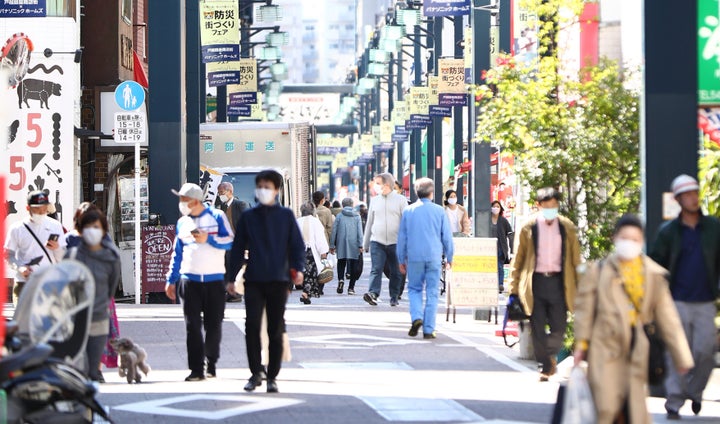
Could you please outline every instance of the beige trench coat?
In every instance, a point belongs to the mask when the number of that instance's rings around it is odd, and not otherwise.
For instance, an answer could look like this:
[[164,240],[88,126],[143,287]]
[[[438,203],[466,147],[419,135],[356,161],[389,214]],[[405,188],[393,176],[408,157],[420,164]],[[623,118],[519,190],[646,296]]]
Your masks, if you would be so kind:
[[666,278],[667,271],[647,257],[642,256],[645,271],[644,296],[640,310],[640,321],[635,330],[636,337],[635,348],[631,351],[632,326],[629,315],[632,305],[624,289],[617,256],[611,255],[600,265],[596,264],[591,267],[580,282],[575,307],[575,340],[586,340],[590,343],[587,354],[588,366],[588,377],[598,415],[598,423],[611,423],[622,409],[627,398],[629,407],[629,423],[652,423],[646,407],[646,389],[649,349],[649,343],[641,324],[656,321],[660,334],[678,368],[693,368],[693,359],[679,317],[671,296]]
[[[517,246],[515,255],[511,263],[511,282],[509,287],[510,293],[518,296],[527,314],[531,315],[533,310],[534,302],[532,281],[536,263],[535,241],[532,236],[532,227],[537,222],[535,215],[525,223],[516,239]],[[563,227],[565,236],[563,242],[564,247],[563,268],[563,275],[566,305],[569,311],[573,312],[574,303],[577,285],[577,268],[581,261],[580,254],[580,248],[575,225],[567,218],[559,216],[560,225]]]

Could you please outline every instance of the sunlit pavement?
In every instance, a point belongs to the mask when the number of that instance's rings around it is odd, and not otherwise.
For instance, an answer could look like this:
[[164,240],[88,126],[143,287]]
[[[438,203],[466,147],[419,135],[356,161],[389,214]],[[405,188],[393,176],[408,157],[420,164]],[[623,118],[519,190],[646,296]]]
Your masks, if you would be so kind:
[[[196,423],[200,422],[301,423],[464,422],[550,422],[559,382],[539,383],[533,361],[518,360],[518,350],[505,347],[501,338],[494,335],[499,325],[474,320],[470,309],[457,310],[457,323],[445,322],[445,307],[439,309],[437,340],[407,337],[410,322],[406,299],[397,307],[390,307],[385,291],[382,296],[384,302],[374,307],[361,300],[367,282],[361,280],[356,288],[357,296],[336,295],[334,282],[328,284],[324,296],[309,305],[300,305],[298,292],[292,292],[286,316],[293,361],[284,364],[278,379],[280,394],[267,394],[264,384],[251,394],[241,390],[248,377],[244,338],[244,304],[228,304],[224,325],[221,358],[218,364],[218,378],[197,382],[183,382],[189,372],[186,363],[184,325],[180,305],[118,305],[121,335],[132,339],[147,350],[152,370],[142,383],[130,385],[113,370],[103,372],[107,383],[101,385],[100,401],[110,408],[111,415],[117,423]],[[720,372],[716,371],[704,399],[702,415],[692,418],[689,403],[681,412],[686,422],[718,422],[720,418]],[[655,422],[664,422],[663,399],[650,398],[648,404]]]

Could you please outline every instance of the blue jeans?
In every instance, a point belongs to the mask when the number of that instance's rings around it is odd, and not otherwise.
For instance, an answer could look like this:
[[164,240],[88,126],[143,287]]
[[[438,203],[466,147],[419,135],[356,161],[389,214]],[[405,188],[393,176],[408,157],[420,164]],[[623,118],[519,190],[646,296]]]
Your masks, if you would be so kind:
[[[423,319],[423,334],[431,334],[435,328],[439,294],[439,288],[442,264],[439,258],[437,261],[419,262],[409,262],[407,266],[409,307],[412,322],[417,319]],[[425,292],[425,302],[423,307],[423,289]]]
[[498,249],[497,261],[498,271],[498,286],[503,286],[504,282],[504,267],[505,257],[503,252],[499,247]]
[[402,282],[402,276],[399,270],[399,266],[396,249],[396,244],[386,245],[373,241],[371,243],[371,257],[372,267],[370,275],[370,279],[369,292],[373,293],[379,297],[381,290],[381,281],[386,260],[390,268],[389,291],[391,298],[397,298],[400,294],[400,290]]

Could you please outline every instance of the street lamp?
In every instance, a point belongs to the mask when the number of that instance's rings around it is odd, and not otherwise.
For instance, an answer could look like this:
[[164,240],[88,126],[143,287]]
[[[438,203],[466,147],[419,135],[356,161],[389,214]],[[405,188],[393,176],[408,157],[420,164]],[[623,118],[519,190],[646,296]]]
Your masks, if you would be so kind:
[[266,37],[266,43],[268,46],[277,47],[285,46],[289,44],[289,36],[287,32],[281,31],[273,31],[275,32],[268,33]]
[[280,6],[270,4],[269,0],[268,4],[260,6],[257,10],[256,15],[256,19],[260,22],[273,22],[282,20],[282,10]]

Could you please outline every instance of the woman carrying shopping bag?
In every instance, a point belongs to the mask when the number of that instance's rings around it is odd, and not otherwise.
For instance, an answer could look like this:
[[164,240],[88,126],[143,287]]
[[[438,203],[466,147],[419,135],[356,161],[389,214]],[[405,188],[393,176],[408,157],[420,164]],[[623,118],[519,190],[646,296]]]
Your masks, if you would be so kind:
[[313,203],[308,202],[301,205],[301,218],[296,219],[306,246],[306,270],[304,274],[303,292],[300,298],[301,303],[306,304],[311,304],[311,296],[320,297],[322,287],[318,280],[318,273],[322,270],[324,266],[322,262],[327,256],[329,248],[322,223],[316,216],[316,210]]
[[632,215],[625,215],[617,221],[613,234],[614,252],[591,267],[578,286],[575,309],[575,333],[576,345],[574,356],[576,367],[583,359],[588,361],[588,379],[598,416],[597,423],[652,423],[645,404],[650,344],[645,327],[653,323],[658,327],[659,333],[680,373],[686,373],[693,365],[693,360],[676,310],[668,288],[665,270],[641,252],[644,244],[643,226],[639,219]]

